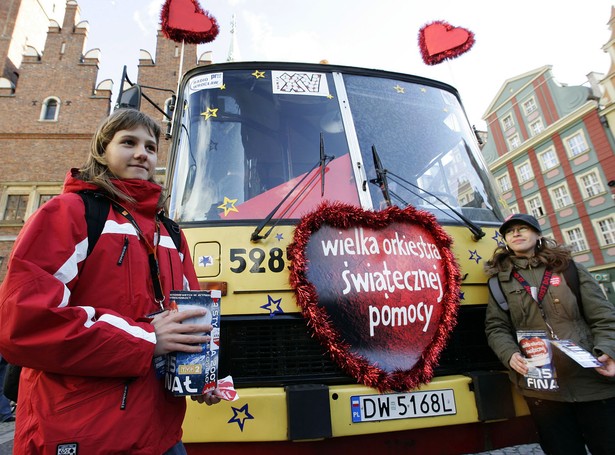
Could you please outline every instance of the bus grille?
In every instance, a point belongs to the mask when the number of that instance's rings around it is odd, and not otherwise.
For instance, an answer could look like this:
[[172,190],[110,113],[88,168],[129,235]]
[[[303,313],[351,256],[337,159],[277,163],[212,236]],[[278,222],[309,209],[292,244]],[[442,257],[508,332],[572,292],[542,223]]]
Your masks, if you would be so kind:
[[[239,317],[233,316],[223,317],[221,330],[220,377],[232,375],[235,385],[241,387],[272,386],[282,386],[303,383],[338,384],[357,383],[333,363],[318,341],[310,336],[304,320],[298,316],[250,317]],[[466,306],[460,308],[457,325],[446,348],[442,353],[435,375],[462,374],[469,371],[480,370],[500,369],[501,365],[487,345],[484,332],[484,306]]]

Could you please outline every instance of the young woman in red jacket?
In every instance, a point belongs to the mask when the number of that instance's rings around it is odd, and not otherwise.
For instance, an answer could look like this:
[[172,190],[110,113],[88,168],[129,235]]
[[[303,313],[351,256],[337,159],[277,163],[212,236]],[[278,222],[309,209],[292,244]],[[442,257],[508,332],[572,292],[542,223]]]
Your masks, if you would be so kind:
[[[173,351],[200,352],[199,344],[209,340],[202,333],[211,330],[210,325],[180,324],[185,319],[202,315],[202,310],[171,312],[164,310],[171,290],[199,288],[184,235],[179,252],[159,218],[163,202],[162,187],[154,181],[160,130],[155,120],[136,110],[118,110],[109,116],[96,131],[85,167],[68,172],[62,194],[45,203],[27,222],[16,241],[0,291],[0,353],[11,363],[22,365],[14,442],[14,454],[75,454],[120,453],[160,455],[185,453],[181,440],[186,403],[184,397],[175,397],[164,389],[164,379],[156,373],[155,358]],[[77,192],[85,190],[100,192],[126,210],[110,209],[95,248],[88,254],[88,232],[83,199]],[[211,405],[220,401],[216,391],[194,399]],[[149,261],[152,254],[158,260],[159,281]],[[154,290],[157,282],[163,294]]]

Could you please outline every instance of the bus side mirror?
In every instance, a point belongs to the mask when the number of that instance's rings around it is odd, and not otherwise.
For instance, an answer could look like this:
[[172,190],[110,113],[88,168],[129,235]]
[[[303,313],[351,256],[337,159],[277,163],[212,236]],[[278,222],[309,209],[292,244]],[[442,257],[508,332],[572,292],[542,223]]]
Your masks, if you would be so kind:
[[118,101],[116,105],[116,109],[127,108],[135,109],[140,111],[141,97],[141,87],[138,85],[133,85],[120,93],[118,97]]

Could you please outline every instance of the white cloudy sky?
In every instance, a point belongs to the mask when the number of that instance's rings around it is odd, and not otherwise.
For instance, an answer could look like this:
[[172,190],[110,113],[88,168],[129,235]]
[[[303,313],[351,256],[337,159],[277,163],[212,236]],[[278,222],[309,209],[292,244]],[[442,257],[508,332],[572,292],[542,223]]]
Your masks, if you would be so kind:
[[[612,37],[608,25],[613,3],[609,0],[517,0],[513,2],[488,0],[198,0],[201,7],[215,17],[220,27],[220,33],[214,42],[199,46],[199,53],[212,50],[214,62],[225,62],[229,50],[231,17],[235,13],[240,57],[245,61],[269,60],[315,62],[325,59],[334,64],[379,68],[437,79],[453,85],[459,90],[471,123],[484,128],[482,116],[505,81],[545,65],[552,65],[555,79],[570,86],[586,84],[588,72],[608,73],[610,57],[601,49]],[[136,81],[139,50],[144,49],[155,55],[155,40],[163,0],[78,0],[81,10],[81,19],[89,21],[90,27],[86,49],[100,48],[102,55],[98,81],[111,78],[118,87],[123,65],[127,65],[130,79]],[[423,62],[418,44],[418,33],[423,26],[434,21],[444,21],[454,26],[464,27],[475,34],[475,44],[468,52],[456,58],[431,66]]]

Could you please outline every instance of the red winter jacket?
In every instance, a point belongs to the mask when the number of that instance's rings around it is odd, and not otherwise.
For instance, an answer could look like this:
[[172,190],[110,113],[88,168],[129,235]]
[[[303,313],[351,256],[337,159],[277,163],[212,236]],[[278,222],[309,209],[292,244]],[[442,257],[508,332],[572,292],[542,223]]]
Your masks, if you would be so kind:
[[[85,455],[107,453],[144,454],[159,455],[181,440],[181,427],[185,412],[185,398],[174,397],[164,390],[163,379],[157,378],[152,364],[156,339],[153,326],[143,317],[160,309],[155,302],[146,247],[129,221],[111,208],[104,229],[92,253],[86,258],[88,238],[83,201],[76,191],[96,188],[68,174],[63,193],[44,204],[27,222],[16,241],[0,291],[0,353],[11,363],[23,365],[17,409],[14,454],[56,454],[76,443],[77,451],[64,452]],[[198,284],[185,239],[179,254],[164,227],[160,223],[160,240],[157,251],[163,288],[167,300],[171,289],[198,289]],[[121,180],[114,183],[138,201],[137,206],[123,204],[132,214],[149,242],[154,242],[156,206],[161,192],[158,185],[142,180]]]

